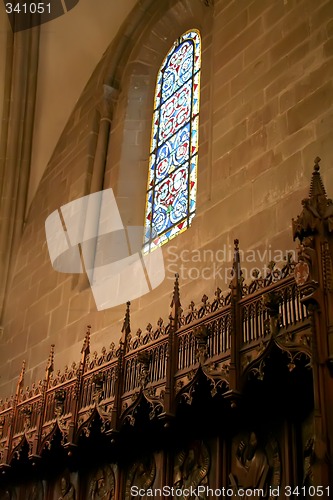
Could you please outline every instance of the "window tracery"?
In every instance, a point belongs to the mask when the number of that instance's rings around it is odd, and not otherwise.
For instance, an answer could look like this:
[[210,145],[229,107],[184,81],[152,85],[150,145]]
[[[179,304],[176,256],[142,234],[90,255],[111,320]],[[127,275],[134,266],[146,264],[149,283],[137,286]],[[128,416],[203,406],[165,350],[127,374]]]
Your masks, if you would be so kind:
[[201,47],[200,33],[196,30],[190,30],[182,35],[174,44],[165,58],[158,73],[155,91],[154,106],[149,163],[149,168],[145,220],[144,252],[147,253],[164,244],[188,228],[195,214],[196,202],[198,147],[199,103],[200,83]]

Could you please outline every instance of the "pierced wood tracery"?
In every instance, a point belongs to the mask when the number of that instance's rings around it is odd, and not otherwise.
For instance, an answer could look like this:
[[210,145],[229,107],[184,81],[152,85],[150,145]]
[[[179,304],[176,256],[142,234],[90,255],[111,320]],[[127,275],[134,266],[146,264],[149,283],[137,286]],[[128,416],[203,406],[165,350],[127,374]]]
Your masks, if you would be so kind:
[[[192,300],[187,313],[181,310],[177,277],[175,288],[174,312],[167,323],[160,317],[154,327],[150,322],[143,333],[140,329],[131,337],[129,325],[129,303],[127,308],[122,337],[118,347],[113,343],[99,353],[90,353],[90,329],[86,334],[80,363],[75,363],[61,371],[53,373],[53,360],[49,361],[46,379],[23,392],[21,382],[17,397],[3,403],[0,413],[0,451],[2,464],[8,463],[8,455],[4,451],[10,441],[11,450],[15,448],[23,437],[29,441],[38,440],[38,454],[51,443],[54,436],[60,434],[62,442],[72,446],[82,434],[88,436],[94,422],[99,421],[101,433],[109,433],[121,428],[127,421],[133,426],[140,412],[146,411],[149,419],[154,419],[164,414],[172,414],[170,403],[182,400],[191,403],[199,384],[207,384],[211,398],[228,392],[228,397],[233,400],[229,393],[236,390],[231,373],[234,368],[231,362],[231,353],[236,350],[235,335],[240,335],[240,374],[247,376],[251,372],[260,378],[264,376],[264,366],[267,361],[272,343],[288,354],[290,368],[297,360],[298,353],[310,354],[311,336],[306,308],[301,302],[299,290],[291,273],[294,266],[289,257],[281,273],[276,273],[272,264],[270,273],[265,280],[259,278],[246,287],[239,276],[241,295],[236,301],[231,292],[224,296],[218,287],[212,301],[205,293],[198,308]],[[279,295],[278,314],[278,331],[272,332],[269,312],[264,302],[265,295],[273,292]],[[173,384],[168,387],[167,380],[171,362],[173,362]],[[37,419],[38,411],[42,415]]]

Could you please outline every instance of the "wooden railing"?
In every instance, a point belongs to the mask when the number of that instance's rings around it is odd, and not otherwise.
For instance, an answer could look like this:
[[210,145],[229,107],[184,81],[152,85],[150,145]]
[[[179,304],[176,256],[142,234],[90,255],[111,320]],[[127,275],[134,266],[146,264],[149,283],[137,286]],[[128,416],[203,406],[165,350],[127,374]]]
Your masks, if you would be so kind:
[[[82,424],[84,415],[94,407],[102,406],[105,416],[107,408],[118,416],[114,421],[110,416],[112,425],[119,427],[124,409],[128,409],[139,392],[144,392],[149,388],[168,389],[172,400],[175,396],[174,389],[175,381],[180,374],[188,373],[199,364],[196,330],[203,326],[207,334],[205,359],[204,363],[224,361],[231,358],[233,350],[256,344],[269,336],[269,315],[262,298],[271,292],[279,293],[279,319],[281,328],[289,330],[308,328],[307,311],[300,301],[300,296],[292,274],[292,265],[281,279],[274,279],[273,275],[265,282],[254,282],[248,287],[240,287],[240,295],[231,292],[224,298],[220,289],[216,291],[214,300],[210,303],[205,294],[198,309],[192,301],[186,314],[175,300],[170,321],[165,325],[160,318],[155,329],[149,324],[144,334],[140,329],[132,339],[129,333],[129,306],[123,330],[123,337],[118,348],[112,343],[109,350],[103,349],[101,354],[90,356],[88,332],[80,364],[53,375],[51,368],[54,359],[48,362],[49,370],[45,378],[36,389],[23,391],[21,377],[16,397],[0,405],[0,442],[1,464],[6,465],[11,463],[13,450],[24,436],[30,442],[37,433],[39,443],[34,454],[41,454],[42,440],[57,422],[65,423],[71,422],[73,428],[78,430],[78,418]],[[69,443],[78,438],[74,433],[65,436]]]

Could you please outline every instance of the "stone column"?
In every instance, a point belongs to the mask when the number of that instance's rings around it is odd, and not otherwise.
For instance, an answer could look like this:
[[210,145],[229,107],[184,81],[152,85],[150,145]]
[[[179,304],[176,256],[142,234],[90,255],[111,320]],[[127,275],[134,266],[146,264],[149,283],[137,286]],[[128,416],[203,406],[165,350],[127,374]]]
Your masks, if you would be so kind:
[[30,172],[37,80],[37,75],[39,48],[39,26],[34,28],[16,33],[8,32],[7,45],[4,103],[0,149],[1,192],[0,207],[0,318],[2,319],[5,306],[6,291],[10,282],[15,262],[15,257],[24,226],[27,194]]
[[98,107],[100,114],[100,119],[98,135],[94,161],[93,168],[90,190],[90,193],[96,192],[103,189],[105,168],[108,150],[108,145],[114,108],[118,95],[118,90],[113,87],[104,84],[102,88],[102,95],[98,103]]

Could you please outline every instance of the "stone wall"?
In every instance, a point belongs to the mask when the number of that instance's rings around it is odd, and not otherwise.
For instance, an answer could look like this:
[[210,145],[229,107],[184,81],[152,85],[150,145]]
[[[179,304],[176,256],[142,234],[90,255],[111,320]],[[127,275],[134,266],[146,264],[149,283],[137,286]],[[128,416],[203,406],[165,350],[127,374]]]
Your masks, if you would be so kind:
[[[318,155],[322,158],[322,173],[325,184],[329,189],[333,179],[332,125],[333,77],[333,0],[270,0],[217,0],[210,6],[200,0],[155,3],[147,0],[139,5],[123,28],[122,33],[105,54],[76,105],[54,152],[31,207],[15,268],[15,274],[7,301],[4,328],[3,362],[1,369],[1,393],[12,393],[23,358],[27,361],[27,380],[35,381],[44,369],[50,345],[56,344],[56,369],[72,361],[83,338],[86,324],[92,324],[92,351],[119,339],[125,307],[121,306],[98,313],[91,292],[83,277],[56,273],[50,264],[45,238],[44,224],[47,216],[62,205],[91,192],[101,114],[100,99],[102,84],[106,84],[119,92],[111,113],[112,120],[103,188],[113,187],[125,226],[143,223],[154,85],[157,71],[174,40],[186,30],[193,27],[202,31],[202,75],[200,121],[197,214],[190,229],[163,247],[167,276],[163,284],[148,295],[132,302],[131,331],[145,328],[148,322],[155,323],[161,315],[167,321],[174,272],[182,263],[184,272],[180,279],[182,304],[185,309],[192,299],[199,302],[204,292],[211,297],[217,285],[224,290],[229,286],[224,276],[225,265],[215,255],[221,248],[231,252],[233,239],[238,237],[243,251],[257,250],[256,261],[248,267],[261,267],[270,260],[269,250],[292,250],[291,219],[298,214],[309,183],[314,158]],[[221,273],[208,272],[202,273],[203,268],[220,269]],[[192,250],[199,250],[194,263]],[[266,249],[266,262],[261,261]]]

